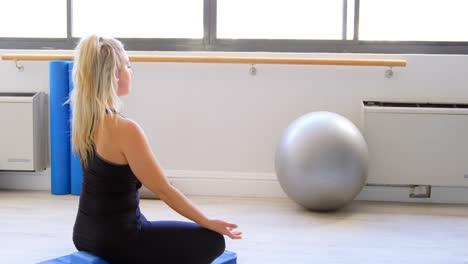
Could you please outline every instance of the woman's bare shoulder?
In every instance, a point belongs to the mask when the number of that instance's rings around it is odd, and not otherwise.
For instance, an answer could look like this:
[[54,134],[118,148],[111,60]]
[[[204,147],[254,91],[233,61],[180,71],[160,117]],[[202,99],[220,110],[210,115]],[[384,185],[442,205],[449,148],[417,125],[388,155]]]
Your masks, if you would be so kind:
[[137,128],[141,128],[139,124],[135,121],[133,119],[121,116],[119,116],[118,119],[117,125],[120,131],[124,132],[131,132],[128,130],[133,130]]
[[130,144],[139,138],[144,135],[143,129],[141,127],[136,121],[130,118],[119,116],[119,118],[117,124],[118,129],[119,133],[120,142]]
[[127,118],[119,118],[118,124],[119,128],[118,136],[118,140],[117,140],[120,152],[125,156],[130,165],[132,158],[138,157],[141,158],[144,153],[150,153],[149,143],[145,134],[143,130],[139,124],[135,121],[131,119]]

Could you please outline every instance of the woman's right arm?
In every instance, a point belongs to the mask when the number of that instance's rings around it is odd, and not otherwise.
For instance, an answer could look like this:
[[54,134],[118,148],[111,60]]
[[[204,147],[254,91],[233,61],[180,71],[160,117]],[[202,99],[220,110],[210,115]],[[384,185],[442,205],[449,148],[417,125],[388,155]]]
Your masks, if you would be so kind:
[[241,232],[231,230],[238,227],[234,224],[230,224],[220,220],[209,219],[182,193],[170,184],[155,156],[152,151],[147,138],[142,128],[135,122],[129,119],[121,119],[121,129],[119,129],[120,149],[123,154],[126,158],[131,169],[136,176],[142,183],[145,186],[173,209],[180,214],[204,227],[228,236],[233,239],[240,239]]

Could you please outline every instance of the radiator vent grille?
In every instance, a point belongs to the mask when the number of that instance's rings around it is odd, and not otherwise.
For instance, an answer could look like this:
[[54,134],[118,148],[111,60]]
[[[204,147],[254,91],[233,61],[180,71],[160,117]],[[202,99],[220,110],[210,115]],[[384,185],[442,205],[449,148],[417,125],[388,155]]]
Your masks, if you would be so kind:
[[14,96],[27,97],[32,97],[37,93],[16,93],[12,92],[10,93],[0,93],[0,97],[10,97]]
[[364,106],[386,107],[402,107],[423,108],[468,108],[468,104],[445,104],[439,103],[412,103],[390,102],[368,101],[363,101]]

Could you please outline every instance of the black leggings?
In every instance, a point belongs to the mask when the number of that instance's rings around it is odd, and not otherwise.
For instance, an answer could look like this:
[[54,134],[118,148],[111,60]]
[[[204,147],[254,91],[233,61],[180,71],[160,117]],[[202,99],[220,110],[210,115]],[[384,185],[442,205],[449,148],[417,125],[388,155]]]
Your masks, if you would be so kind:
[[225,241],[223,235],[202,227],[196,223],[176,221],[146,221],[139,232],[138,239],[130,244],[117,249],[107,250],[96,252],[75,245],[78,250],[88,251],[102,258],[112,264],[147,264],[164,264],[168,263],[173,264],[208,264],[212,262],[225,251]]

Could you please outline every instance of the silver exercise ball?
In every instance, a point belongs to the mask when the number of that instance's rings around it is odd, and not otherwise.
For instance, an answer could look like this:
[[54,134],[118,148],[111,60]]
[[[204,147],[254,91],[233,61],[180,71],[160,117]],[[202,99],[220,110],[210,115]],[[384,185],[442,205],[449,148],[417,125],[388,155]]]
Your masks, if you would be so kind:
[[366,142],[357,127],[350,121],[344,117],[335,113],[327,112],[312,112],[302,116],[291,123],[283,134],[277,147],[275,163],[276,171],[281,187],[290,198],[302,206],[311,210],[322,211],[328,211],[338,209],[354,199],[360,192],[366,181],[368,166],[368,152]]

